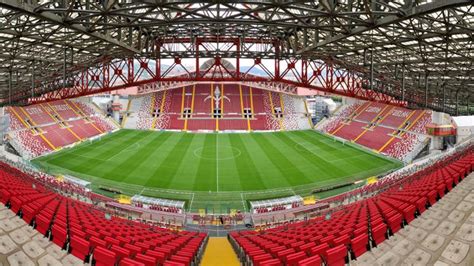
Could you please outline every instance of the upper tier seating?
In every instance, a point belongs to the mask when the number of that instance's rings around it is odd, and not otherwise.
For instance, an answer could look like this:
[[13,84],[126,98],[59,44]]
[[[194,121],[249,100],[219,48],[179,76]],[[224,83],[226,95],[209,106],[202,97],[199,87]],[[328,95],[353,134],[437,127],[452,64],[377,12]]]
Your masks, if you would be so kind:
[[117,125],[107,118],[92,104],[78,100],[60,100],[49,103],[44,103],[23,107],[16,106],[7,108],[6,110],[10,117],[10,123],[9,134],[11,143],[24,158],[33,158],[58,149],[60,148],[95,136],[116,129]]
[[[312,126],[308,118],[304,98],[235,84],[199,84],[197,85],[146,94],[131,99],[129,115],[124,124],[125,128],[142,129],[151,129],[196,130],[285,130],[308,129]],[[213,113],[216,106],[215,99],[215,92],[217,86],[221,97],[219,102],[220,118],[214,117]],[[252,117],[247,117],[247,113]]]
[[67,250],[75,256],[84,261],[93,261],[97,265],[114,265],[118,263],[130,264],[139,262],[148,265],[166,264],[187,265],[198,263],[207,235],[202,233],[184,231],[177,232],[116,217],[110,217],[104,212],[91,205],[59,195],[45,187],[35,179],[3,163],[0,163],[0,201],[7,206],[40,233],[62,248]]
[[426,124],[431,123],[431,112],[424,110],[410,110],[405,108],[384,104],[372,102],[363,102],[349,105],[317,127],[322,131],[341,138],[357,143],[373,150],[401,160],[407,161],[411,160],[411,151],[424,144],[427,139],[425,128]]
[[252,231],[234,232],[230,234],[231,241],[244,262],[251,262],[255,265],[321,265],[322,261],[328,265],[344,265],[350,252],[350,258],[357,258],[372,246],[376,246],[408,224],[417,216],[424,212],[426,208],[433,205],[474,169],[474,154],[472,146],[467,152],[455,155],[411,175],[392,184],[390,188],[375,196],[344,206],[340,210],[303,222],[298,222],[258,232]]

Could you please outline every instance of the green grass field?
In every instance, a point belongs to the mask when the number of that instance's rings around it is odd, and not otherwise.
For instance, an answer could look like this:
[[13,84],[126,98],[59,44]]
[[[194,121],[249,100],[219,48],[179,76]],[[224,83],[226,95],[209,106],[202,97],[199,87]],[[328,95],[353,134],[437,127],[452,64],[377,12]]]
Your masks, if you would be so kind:
[[50,173],[59,174],[69,174],[92,182],[96,191],[101,186],[113,187],[128,195],[139,194],[158,197],[181,199],[188,201],[188,208],[195,210],[199,208],[237,208],[241,209],[247,207],[241,201],[297,194],[310,194],[312,189],[362,179],[389,171],[400,166],[399,162],[393,161],[360,149],[350,144],[345,144],[313,131],[299,131],[270,133],[230,134],[210,134],[125,130],[121,130],[92,142],[86,142],[71,149],[66,149],[50,155],[36,159],[34,163]]

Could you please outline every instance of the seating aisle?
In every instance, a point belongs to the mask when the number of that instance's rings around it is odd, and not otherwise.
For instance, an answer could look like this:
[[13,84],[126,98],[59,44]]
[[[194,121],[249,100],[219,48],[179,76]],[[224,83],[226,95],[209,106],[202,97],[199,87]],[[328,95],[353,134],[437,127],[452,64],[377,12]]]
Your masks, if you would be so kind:
[[239,266],[240,263],[232,247],[228,241],[226,237],[210,237],[201,262],[201,266],[219,266],[223,265],[230,266]]

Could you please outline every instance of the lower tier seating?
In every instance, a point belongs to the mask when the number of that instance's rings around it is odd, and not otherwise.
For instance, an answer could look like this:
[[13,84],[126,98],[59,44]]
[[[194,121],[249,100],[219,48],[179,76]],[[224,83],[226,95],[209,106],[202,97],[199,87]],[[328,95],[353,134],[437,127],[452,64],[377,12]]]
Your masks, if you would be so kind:
[[207,238],[205,233],[190,232],[186,231],[178,232],[111,216],[102,210],[98,209],[92,205],[68,198],[58,194],[43,186],[40,182],[17,170],[3,163],[0,163],[0,201],[43,235],[81,260],[92,262],[99,265],[190,265],[198,263]]
[[258,232],[252,231],[232,232],[229,237],[243,263],[250,263],[254,265],[320,265],[324,263],[328,265],[343,265],[350,259],[355,259],[372,247],[378,245],[390,236],[394,234],[439,200],[474,169],[474,155],[472,147],[468,151],[461,154],[454,155],[425,169],[415,173],[393,184],[390,188],[375,196],[345,206],[341,209],[332,213],[328,212],[323,215],[307,221],[290,224]]

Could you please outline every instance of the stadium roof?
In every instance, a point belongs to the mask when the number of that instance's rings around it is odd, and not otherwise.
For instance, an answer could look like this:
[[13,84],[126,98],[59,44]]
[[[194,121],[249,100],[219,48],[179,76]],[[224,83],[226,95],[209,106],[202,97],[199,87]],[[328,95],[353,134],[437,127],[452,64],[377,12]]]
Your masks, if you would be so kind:
[[[235,51],[229,56],[240,56],[244,58],[306,58],[334,62],[348,69],[356,69],[368,78],[383,75],[385,80],[395,81],[406,86],[408,94],[418,94],[437,102],[438,106],[452,110],[459,105],[469,108],[473,101],[474,83],[473,63],[474,55],[473,39],[474,9],[470,0],[395,1],[342,0],[302,1],[297,0],[207,1],[150,1],[113,0],[91,1],[40,1],[0,0],[0,97],[5,102],[14,93],[51,80],[79,68],[92,67],[105,60],[129,57],[156,57],[154,48],[158,39],[192,39],[203,37],[278,40],[281,50],[278,54],[273,50],[257,50]],[[207,58],[222,53],[218,48],[206,51]],[[177,54],[169,53],[160,53],[161,58],[173,58]],[[181,57],[194,57],[183,50]]]

